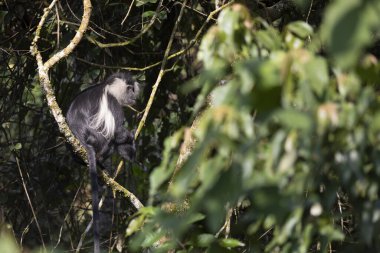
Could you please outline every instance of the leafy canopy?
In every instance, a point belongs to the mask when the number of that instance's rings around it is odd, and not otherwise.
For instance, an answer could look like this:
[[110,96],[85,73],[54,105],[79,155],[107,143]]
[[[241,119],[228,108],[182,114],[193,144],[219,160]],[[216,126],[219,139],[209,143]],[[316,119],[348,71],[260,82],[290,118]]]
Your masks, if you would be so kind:
[[[195,121],[191,130],[190,151],[184,162],[179,162],[181,146],[186,142],[188,129],[183,129],[166,139],[163,161],[150,176],[150,206],[142,210],[129,226],[132,244],[131,248],[137,251],[151,246],[155,251],[164,252],[170,249],[195,252],[201,249],[210,252],[256,252],[306,252],[312,249],[325,252],[332,246],[343,253],[353,239],[358,249],[368,248],[379,250],[380,207],[379,209],[380,165],[379,161],[380,101],[377,94],[380,77],[380,66],[375,56],[363,54],[373,40],[373,30],[380,25],[378,1],[342,1],[334,1],[327,10],[325,20],[317,33],[307,23],[300,21],[290,23],[280,32],[260,18],[252,18],[245,7],[237,4],[222,11],[215,25],[203,37],[197,57],[205,69],[187,86],[186,91],[200,89],[194,113]],[[236,212],[231,221],[231,231],[222,230],[230,211]],[[224,238],[219,232],[220,228],[229,238]]]

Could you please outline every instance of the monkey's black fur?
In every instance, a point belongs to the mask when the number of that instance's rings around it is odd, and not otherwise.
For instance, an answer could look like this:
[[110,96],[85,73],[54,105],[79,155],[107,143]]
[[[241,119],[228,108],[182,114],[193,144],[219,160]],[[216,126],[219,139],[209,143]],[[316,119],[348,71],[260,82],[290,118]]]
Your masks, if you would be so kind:
[[75,135],[87,151],[91,181],[92,195],[93,219],[94,243],[94,253],[100,253],[99,236],[99,209],[98,211],[99,198],[96,165],[97,161],[101,162],[109,156],[116,149],[119,154],[125,159],[130,161],[134,159],[135,150],[133,133],[124,128],[123,124],[125,119],[123,111],[123,106],[133,105],[139,92],[139,84],[127,73],[117,73],[112,75],[103,82],[92,86],[79,94],[75,97],[70,106],[66,115],[67,122],[74,135]]

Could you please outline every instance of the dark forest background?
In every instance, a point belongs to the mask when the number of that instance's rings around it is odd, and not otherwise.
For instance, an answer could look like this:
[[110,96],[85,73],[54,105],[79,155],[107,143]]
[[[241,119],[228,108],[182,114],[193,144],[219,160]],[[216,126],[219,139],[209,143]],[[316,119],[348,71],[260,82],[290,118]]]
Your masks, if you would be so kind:
[[[59,107],[65,112],[74,96],[90,85],[104,80],[109,74],[119,71],[128,71],[145,85],[135,110],[126,109],[127,122],[125,128],[136,129],[150,96],[154,99],[145,124],[136,140],[136,164],[126,161],[115,180],[134,194],[145,206],[137,211],[129,199],[101,181],[104,204],[102,208],[102,250],[109,252],[380,252],[380,93],[380,0],[255,0],[249,1],[207,0],[93,0],[90,22],[86,32],[75,50],[49,70],[49,75]],[[91,199],[87,167],[74,154],[61,133],[48,105],[38,75],[37,62],[30,49],[39,22],[50,1],[2,0],[0,8],[0,252],[92,252],[92,232],[84,232],[91,219]],[[41,31],[38,47],[45,60],[64,47],[72,40],[82,19],[83,1],[59,0],[51,10]],[[156,94],[151,95],[152,87],[160,74],[162,60],[168,58]],[[106,172],[113,176],[121,158],[115,154],[112,158],[112,170]],[[173,34],[168,57],[164,55]]]

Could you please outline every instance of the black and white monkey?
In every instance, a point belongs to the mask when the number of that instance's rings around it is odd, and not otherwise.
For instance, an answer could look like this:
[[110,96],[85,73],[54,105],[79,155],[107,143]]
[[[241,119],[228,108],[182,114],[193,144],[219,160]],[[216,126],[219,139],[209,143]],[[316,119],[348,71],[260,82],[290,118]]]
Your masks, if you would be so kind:
[[125,159],[131,161],[134,157],[135,150],[133,133],[129,131],[123,126],[125,118],[124,116],[123,107],[134,105],[140,90],[139,83],[134,80],[130,74],[126,73],[116,73],[107,78],[104,82],[94,85],[86,89],[76,96],[72,102],[66,114],[67,123],[72,131],[87,151],[91,181],[92,195],[93,219],[94,245],[94,253],[100,253],[99,236],[99,209],[98,211],[99,198],[96,165],[96,161],[101,162],[109,156],[116,149],[119,154]]

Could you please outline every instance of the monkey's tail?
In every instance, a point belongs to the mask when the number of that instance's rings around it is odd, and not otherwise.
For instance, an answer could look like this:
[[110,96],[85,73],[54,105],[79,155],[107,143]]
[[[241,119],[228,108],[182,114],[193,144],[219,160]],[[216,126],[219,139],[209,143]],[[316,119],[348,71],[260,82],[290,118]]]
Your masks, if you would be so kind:
[[99,202],[99,194],[97,178],[96,161],[96,156],[95,151],[92,146],[87,149],[88,156],[91,185],[92,198],[93,218],[93,224],[94,246],[94,253],[99,253],[100,251],[99,234],[99,208],[98,210]]

